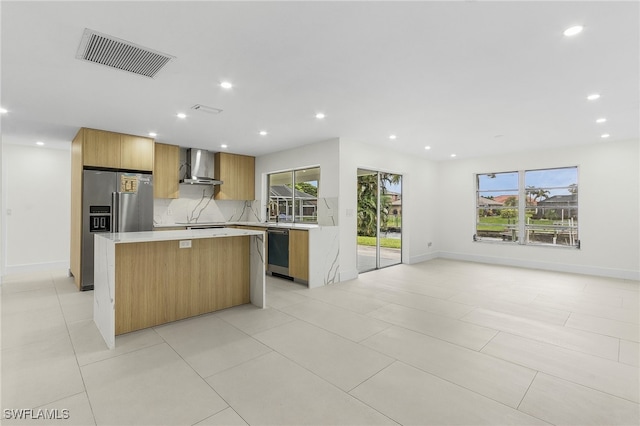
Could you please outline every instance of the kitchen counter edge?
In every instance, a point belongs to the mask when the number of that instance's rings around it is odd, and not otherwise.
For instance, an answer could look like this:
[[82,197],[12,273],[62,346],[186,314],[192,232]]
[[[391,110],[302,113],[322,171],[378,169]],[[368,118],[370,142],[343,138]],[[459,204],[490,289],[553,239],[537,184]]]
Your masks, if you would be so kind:
[[174,230],[133,232],[119,233],[101,233],[95,234],[95,238],[103,238],[116,243],[132,243],[196,239],[260,235],[264,234],[262,231],[232,228],[213,228],[211,229]]

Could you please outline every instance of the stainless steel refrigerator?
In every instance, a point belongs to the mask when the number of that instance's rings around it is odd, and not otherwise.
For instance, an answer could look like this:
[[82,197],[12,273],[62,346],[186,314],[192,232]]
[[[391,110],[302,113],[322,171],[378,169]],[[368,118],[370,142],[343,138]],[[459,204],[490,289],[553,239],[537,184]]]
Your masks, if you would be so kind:
[[81,278],[81,290],[88,290],[93,289],[94,281],[94,234],[104,232],[124,232],[151,231],[153,226],[153,181],[152,174],[132,173],[96,170],[84,170],[83,181],[82,273]]

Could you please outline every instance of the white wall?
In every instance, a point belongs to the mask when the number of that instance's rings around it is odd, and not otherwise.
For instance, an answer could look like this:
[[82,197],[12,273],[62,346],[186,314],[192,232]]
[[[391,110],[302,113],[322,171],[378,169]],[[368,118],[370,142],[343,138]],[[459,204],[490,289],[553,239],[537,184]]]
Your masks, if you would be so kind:
[[318,197],[336,201],[339,193],[339,183],[340,177],[338,172],[339,152],[339,139],[333,139],[293,149],[257,157],[255,163],[255,178],[256,198],[260,216],[264,220],[266,213],[266,176],[271,173],[301,168],[320,166],[320,177]]
[[[403,262],[412,263],[432,258],[437,251],[435,210],[431,204],[437,190],[437,164],[427,160],[393,152],[382,151],[377,147],[343,139],[331,140],[256,158],[256,198],[263,199],[266,192],[266,174],[288,169],[319,165],[321,167],[320,198],[336,199],[337,220],[340,236],[339,259],[339,280],[343,281],[357,277],[357,168],[364,168],[403,174]],[[262,200],[260,209],[264,211],[266,207]],[[433,243],[432,247],[427,246],[429,242]]]
[[[402,253],[403,263],[413,263],[434,258],[437,251],[437,210],[440,206],[434,206],[438,184],[438,165],[432,161],[390,151],[385,151],[377,147],[353,141],[340,139],[340,194],[339,198],[340,212],[340,281],[357,278],[357,168],[363,168],[403,175],[402,192],[403,203],[402,210]],[[434,243],[429,248],[429,242]]]
[[70,228],[70,173],[71,167],[70,150],[50,149],[43,147],[32,147],[19,145],[3,144],[2,167],[3,188],[2,195],[3,213],[2,252],[2,275],[50,268],[69,269]]
[[[467,160],[454,160],[441,163],[439,177],[439,229],[440,253],[442,257],[589,274],[640,280],[640,177],[639,144],[637,140],[624,142],[610,142],[578,147],[522,153]],[[481,173],[570,166],[579,166],[579,237],[582,249],[551,247],[508,245],[474,242],[471,237],[475,232],[475,187],[474,174]]]
[[[437,256],[607,276],[640,279],[640,154],[638,141],[607,143],[550,151],[531,152],[467,160],[456,160],[439,163],[391,152],[353,141],[334,139],[256,158],[256,197],[262,202],[266,190],[263,180],[266,173],[317,165],[321,167],[320,197],[335,199],[340,236],[340,281],[356,277],[356,170],[366,168],[403,174],[403,261],[410,264]],[[2,155],[2,215],[2,274],[47,268],[68,268],[70,216],[70,151],[4,144]],[[581,249],[473,243],[475,194],[474,174],[510,170],[572,166],[579,165],[580,227]],[[7,216],[7,208],[13,213]]]

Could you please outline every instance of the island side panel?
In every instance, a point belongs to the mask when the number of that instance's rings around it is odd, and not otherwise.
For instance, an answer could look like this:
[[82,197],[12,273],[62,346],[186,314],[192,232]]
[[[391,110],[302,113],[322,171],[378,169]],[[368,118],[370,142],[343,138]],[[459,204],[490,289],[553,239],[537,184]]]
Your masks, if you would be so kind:
[[251,303],[256,306],[262,308],[266,308],[266,288],[265,265],[265,255],[266,251],[265,240],[265,235],[264,231],[262,235],[255,235],[251,237],[250,261],[251,263],[251,289],[250,293]]
[[97,235],[94,239],[94,305],[93,312],[94,322],[110,350],[115,347],[115,310],[114,306],[115,290],[115,245],[112,241]]
[[180,240],[118,244],[116,248],[116,294],[115,313],[116,335],[250,302],[250,251],[249,236],[191,239],[191,248],[180,248]]
[[339,268],[339,234],[337,226],[324,226],[317,228],[309,229],[309,288],[314,288],[339,282],[338,272]]

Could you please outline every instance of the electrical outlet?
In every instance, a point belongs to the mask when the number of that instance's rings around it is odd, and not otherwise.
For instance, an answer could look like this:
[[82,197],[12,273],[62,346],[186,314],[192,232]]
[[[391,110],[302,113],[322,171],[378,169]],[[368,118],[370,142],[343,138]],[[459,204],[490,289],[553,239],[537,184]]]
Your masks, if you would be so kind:
[[179,247],[182,248],[191,248],[192,246],[192,241],[190,240],[183,240],[179,241]]
[[173,212],[171,208],[169,206],[167,209],[167,215],[172,216],[173,216]]

